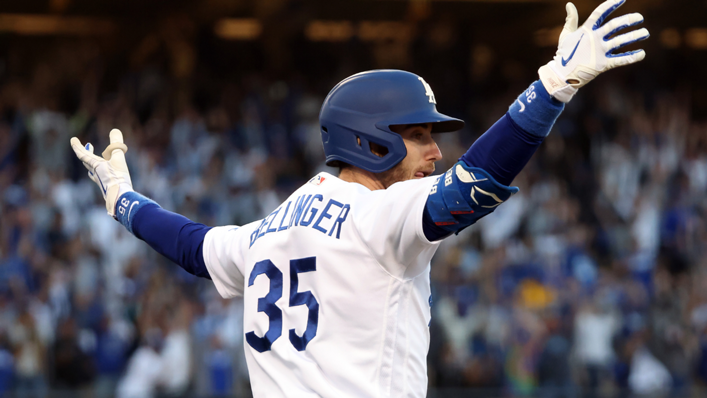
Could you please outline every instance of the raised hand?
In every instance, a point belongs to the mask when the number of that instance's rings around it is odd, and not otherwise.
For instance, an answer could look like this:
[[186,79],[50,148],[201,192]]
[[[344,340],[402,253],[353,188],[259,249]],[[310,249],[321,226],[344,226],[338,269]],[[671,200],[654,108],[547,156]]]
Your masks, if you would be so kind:
[[133,191],[132,184],[124,154],[127,152],[127,147],[124,143],[121,131],[117,129],[113,129],[110,133],[110,144],[104,151],[101,157],[95,155],[93,146],[88,142],[84,147],[77,137],[72,137],[70,141],[72,148],[77,156],[88,170],[89,178],[98,185],[106,202],[106,207],[108,214],[115,218],[116,201],[125,192]]
[[626,0],[608,0],[598,6],[581,27],[577,27],[579,19],[577,10],[573,3],[566,3],[567,18],[559,40],[559,45],[554,59],[539,70],[540,79],[549,93],[562,102],[568,102],[580,88],[605,71],[621,66],[632,64],[645,59],[645,50],[638,50],[622,53],[614,53],[622,47],[646,39],[650,36],[648,30],[644,28],[614,36],[622,30],[641,24],[645,19],[638,13],[627,14],[604,23],[610,14],[624,4]]

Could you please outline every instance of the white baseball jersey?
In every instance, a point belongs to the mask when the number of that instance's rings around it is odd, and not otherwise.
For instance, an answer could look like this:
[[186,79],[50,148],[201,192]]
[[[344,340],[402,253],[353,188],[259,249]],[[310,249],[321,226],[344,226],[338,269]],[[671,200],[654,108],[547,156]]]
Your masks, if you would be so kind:
[[218,292],[225,298],[244,296],[245,351],[254,397],[425,397],[427,390],[426,358],[429,346],[430,298],[429,263],[440,242],[429,242],[424,235],[422,226],[423,210],[436,176],[397,183],[385,190],[372,191],[359,184],[346,182],[327,173],[320,173],[296,191],[265,219],[240,227],[230,226],[214,228],[207,233],[203,247],[205,263]]

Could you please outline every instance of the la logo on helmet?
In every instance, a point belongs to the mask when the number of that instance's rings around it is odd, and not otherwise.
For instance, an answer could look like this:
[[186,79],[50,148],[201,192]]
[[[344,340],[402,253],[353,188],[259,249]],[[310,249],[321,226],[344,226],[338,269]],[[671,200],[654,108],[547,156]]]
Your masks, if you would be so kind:
[[425,95],[429,97],[429,102],[435,104],[436,104],[436,101],[435,96],[432,90],[430,85],[421,77],[418,77],[419,80],[423,85],[425,89]]

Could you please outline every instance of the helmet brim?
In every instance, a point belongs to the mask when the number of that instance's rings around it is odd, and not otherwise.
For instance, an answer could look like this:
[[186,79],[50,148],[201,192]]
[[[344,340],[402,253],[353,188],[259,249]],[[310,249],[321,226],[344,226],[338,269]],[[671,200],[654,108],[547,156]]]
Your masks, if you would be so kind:
[[424,111],[405,115],[398,118],[392,118],[375,124],[378,128],[390,131],[390,126],[395,125],[421,124],[430,123],[432,124],[432,133],[442,133],[460,131],[465,125],[464,121],[440,113],[436,111]]

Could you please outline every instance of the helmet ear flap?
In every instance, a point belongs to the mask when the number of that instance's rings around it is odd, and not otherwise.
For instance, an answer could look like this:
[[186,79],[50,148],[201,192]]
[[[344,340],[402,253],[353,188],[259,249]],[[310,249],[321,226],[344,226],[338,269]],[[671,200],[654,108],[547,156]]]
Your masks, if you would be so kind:
[[[355,136],[357,143],[358,147],[360,147],[363,152],[370,152],[371,154],[380,158],[384,158],[390,151],[387,146],[383,144],[379,144],[375,142],[370,140],[362,141],[360,135]],[[344,167],[349,164],[336,160],[331,161],[327,161],[326,164],[332,167]],[[323,137],[326,133],[328,140],[328,132],[326,128],[322,127]]]
[[399,134],[383,132],[374,127],[375,132],[372,134],[361,129],[353,129],[342,126],[337,123],[326,123],[326,131],[322,128],[322,140],[326,156],[326,164],[335,167],[336,161],[358,167],[374,173],[383,172],[393,167],[407,155],[407,151],[404,141]]

